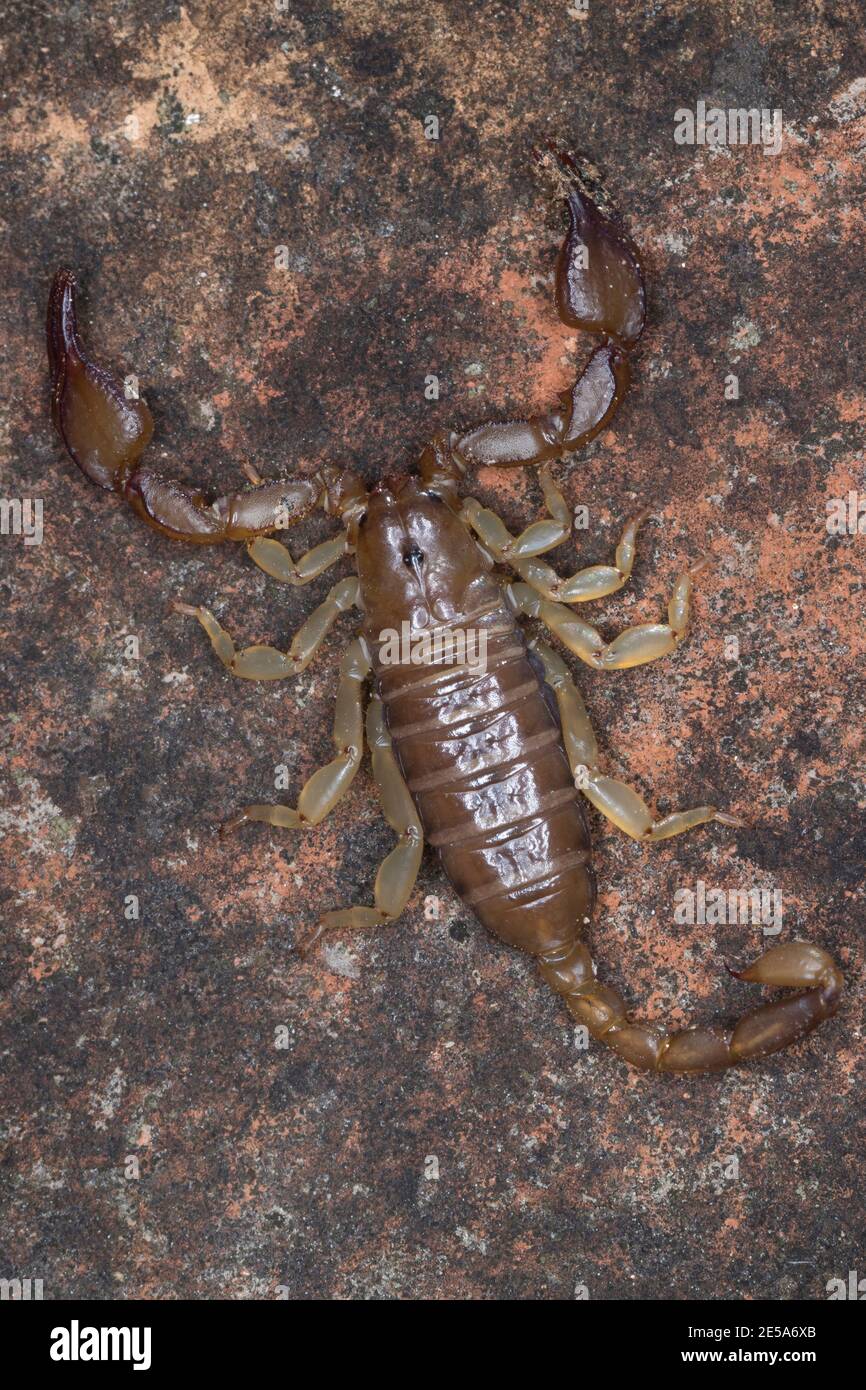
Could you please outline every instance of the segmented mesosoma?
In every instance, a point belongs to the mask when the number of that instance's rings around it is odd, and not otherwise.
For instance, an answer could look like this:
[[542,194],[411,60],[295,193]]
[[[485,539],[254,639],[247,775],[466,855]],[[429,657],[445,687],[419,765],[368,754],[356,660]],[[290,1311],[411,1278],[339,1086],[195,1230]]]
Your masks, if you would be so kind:
[[[345,556],[356,556],[357,574],[336,583],[284,652],[261,644],[240,650],[207,608],[176,604],[177,611],[197,617],[229,672],[251,680],[275,680],[304,671],[339,615],[356,606],[364,626],[343,655],[334,724],[335,758],[307,781],[295,807],[250,804],[223,829],[257,821],[295,831],[318,825],[346,793],[362,761],[365,686],[373,677],[365,727],[384,814],[399,839],[375,879],[374,905],[325,913],[305,947],[336,927],[373,928],[399,917],[412,892],[425,840],[437,850],[449,880],[484,925],[507,943],[528,952],[579,1023],[635,1067],[676,1073],[717,1069],[771,1053],[799,1039],[836,1011],[844,981],[832,958],[816,945],[794,940],[771,947],[737,978],[801,991],[748,1012],[732,1030],[693,1028],[671,1031],[631,1019],[618,992],[598,980],[584,938],[595,898],[588,829],[578,792],[620,829],[640,841],[658,841],[707,822],[741,823],[709,804],[655,819],[637,792],[603,773],[585,705],[562,658],[543,640],[526,641],[518,617],[530,617],[583,662],[597,670],[618,671],[668,655],[688,631],[692,571],[676,581],[666,621],[627,628],[610,642],[574,612],[575,605],[614,593],[629,580],[641,515],[626,524],[612,565],[593,565],[563,579],[540,557],[569,538],[572,518],[547,466],[581,448],[608,423],[628,386],[628,357],[645,328],[645,290],[639,254],[614,215],[591,199],[574,159],[550,146],[536,156],[565,198],[570,222],[556,268],[556,305],[562,321],[601,338],[582,373],[550,413],[437,435],[421,456],[415,475],[380,481],[369,492],[357,475],[328,466],[313,474],[266,482],[247,464],[250,487],[211,501],[140,462],[154,425],[146,405],[91,359],[77,330],[74,275],[60,270],[53,281],[47,316],[53,419],[72,458],[90,480],[121,495],[148,524],[172,539],[204,544],[245,540],[251,560],[275,578],[291,585],[308,584]],[[548,516],[514,537],[496,515],[458,490],[472,465],[539,465]],[[342,523],[340,532],[295,561],[283,544],[265,537],[306,517],[319,506]],[[486,644],[486,661],[438,658],[411,646],[434,632],[445,638],[468,633]],[[385,660],[384,634],[407,632],[413,658]]]

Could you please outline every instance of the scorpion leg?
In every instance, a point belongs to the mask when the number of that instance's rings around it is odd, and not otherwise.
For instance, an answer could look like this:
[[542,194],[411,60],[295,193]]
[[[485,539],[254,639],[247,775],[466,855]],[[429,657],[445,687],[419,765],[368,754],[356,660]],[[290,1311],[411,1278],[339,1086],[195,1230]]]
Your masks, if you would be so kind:
[[476,535],[484,547],[501,563],[509,563],[517,569],[517,562],[523,558],[542,554],[560,545],[569,538],[571,530],[571,514],[563,496],[555,484],[548,468],[543,466],[539,475],[550,519],[531,523],[516,538],[510,533],[499,516],[472,497],[465,498],[460,514],[461,519]]
[[533,523],[517,537],[513,537],[497,514],[485,508],[474,498],[466,498],[460,516],[498,562],[509,564],[533,590],[549,601],[571,604],[609,596],[623,587],[632,573],[638,528],[650,513],[646,509],[626,524],[615,552],[614,565],[594,565],[581,569],[569,578],[561,578],[551,567],[535,558],[569,539],[571,518],[567,505],[545,466],[541,471],[541,480],[547,506],[553,520]]
[[295,561],[287,547],[276,540],[258,537],[247,544],[247,553],[257,566],[278,581],[294,586],[306,585],[330,568],[341,558],[349,552],[348,534],[342,532],[312,548]]
[[383,813],[390,826],[399,836],[398,843],[381,864],[375,882],[373,908],[360,906],[325,913],[312,933],[300,947],[305,953],[315,946],[326,931],[342,927],[363,928],[379,926],[394,920],[402,914],[412,892],[420,866],[423,849],[423,834],[419,816],[394,754],[381,700],[374,696],[367,710],[367,738],[371,749],[373,775],[379,789]]
[[221,833],[226,833],[248,822],[261,822],[287,829],[297,829],[318,825],[332,810],[348,790],[360,765],[363,752],[363,688],[370,671],[370,662],[362,641],[356,638],[348,647],[342,659],[333,728],[333,739],[338,755],[308,779],[299,794],[297,808],[268,804],[249,804],[223,825]]
[[546,643],[536,641],[529,644],[542,662],[546,680],[553,690],[557,700],[565,748],[576,786],[607,819],[634,839],[656,841],[673,837],[699,825],[714,821],[733,826],[743,826],[742,820],[708,805],[670,814],[656,821],[638,793],[624,783],[603,775],[598,766],[598,747],[584,702],[564,662]]
[[255,645],[239,651],[230,636],[207,608],[178,602],[173,605],[177,612],[197,619],[206,632],[219,659],[233,675],[251,680],[276,680],[296,675],[306,669],[328,632],[342,612],[359,605],[359,580],[355,576],[340,580],[297,632],[287,654],[269,645]]
[[680,576],[674,587],[668,607],[668,622],[639,624],[625,629],[610,642],[606,642],[598,629],[582,620],[563,604],[546,599],[526,583],[510,584],[507,591],[517,611],[531,617],[540,619],[568,650],[594,669],[607,670],[622,670],[653,661],[668,655],[678,646],[687,633],[691,612],[692,579],[703,566],[696,566],[693,570]]

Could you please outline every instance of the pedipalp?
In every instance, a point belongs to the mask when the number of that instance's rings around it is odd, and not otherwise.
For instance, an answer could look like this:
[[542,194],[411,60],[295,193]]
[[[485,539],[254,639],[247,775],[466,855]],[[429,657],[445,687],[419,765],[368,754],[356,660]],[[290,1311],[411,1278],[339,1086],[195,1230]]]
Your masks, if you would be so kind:
[[200,544],[251,539],[296,524],[320,505],[333,512],[358,480],[331,467],[309,478],[294,477],[261,483],[208,501],[201,492],[139,462],[153,432],[153,420],[145,401],[128,397],[123,384],[91,358],[78,331],[75,274],[63,269],[55,275],[50,294],[47,317],[48,356],[52,382],[51,397],[52,418],[71,458],[91,481],[122,496],[144,521],[170,538]]
[[632,240],[614,218],[601,211],[586,190],[575,159],[550,143],[544,151],[535,151],[541,169],[553,177],[567,207],[570,225],[558,256],[555,275],[555,303],[560,319],[566,324],[603,338],[573,385],[561,394],[557,408],[528,418],[485,422],[451,439],[454,456],[465,464],[501,467],[542,464],[582,448],[609,424],[631,382],[628,356],[642,334],[646,317],[646,296],[640,256]]

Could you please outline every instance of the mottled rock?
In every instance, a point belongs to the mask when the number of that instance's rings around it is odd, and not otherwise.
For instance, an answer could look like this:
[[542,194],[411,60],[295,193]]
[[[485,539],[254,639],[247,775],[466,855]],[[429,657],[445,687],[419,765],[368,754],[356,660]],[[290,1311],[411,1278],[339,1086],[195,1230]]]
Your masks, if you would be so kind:
[[[863,456],[863,78],[858,4],[749,7],[718,5],[490,5],[263,4],[15,1],[6,6],[6,62],[3,497],[44,500],[44,542],[1,536],[4,858],[2,1276],[42,1277],[46,1297],[352,1297],[608,1297],[823,1298],[827,1280],[862,1265],[864,536],[827,533],[827,501],[866,491]],[[244,458],[267,474],[346,461],[371,478],[411,463],[434,428],[551,407],[593,345],[557,323],[548,286],[564,221],[533,182],[528,147],[547,134],[584,152],[646,257],[650,312],[630,394],[612,427],[561,471],[569,501],[589,507],[581,560],[608,560],[626,514],[649,502],[662,523],[645,528],[632,583],[598,614],[605,631],[658,615],[680,565],[708,553],[690,641],[660,666],[581,678],[609,770],[628,776],[662,812],[712,796],[755,823],[643,849],[594,822],[601,896],[592,938],[599,966],[643,1016],[698,1023],[743,1011],[755,994],[721,969],[753,955],[761,925],[675,923],[675,892],[698,883],[780,891],[784,932],[826,945],[843,964],[849,985],[839,1016],[794,1051],[721,1077],[646,1077],[575,1043],[572,1021],[529,963],[482,934],[429,859],[401,924],[301,962],[288,949],[321,908],[364,899],[389,843],[366,770],[329,823],[304,837],[253,828],[220,843],[213,828],[241,801],[274,797],[275,767],[286,765],[292,790],[328,755],[340,642],[296,681],[260,689],[227,676],[194,625],[168,613],[171,598],[208,602],[238,637],[286,642],[327,584],[280,590],[233,547],[203,553],[166,542],[75,472],[49,428],[42,317],[53,268],[70,263],[81,275],[83,324],[105,360],[136,376],[157,422],[152,457],[217,492],[237,483]],[[674,144],[674,111],[702,100],[783,111],[781,152]],[[539,513],[541,492],[531,473],[488,471],[477,490],[514,525]],[[298,550],[327,534],[323,518],[297,529]]]

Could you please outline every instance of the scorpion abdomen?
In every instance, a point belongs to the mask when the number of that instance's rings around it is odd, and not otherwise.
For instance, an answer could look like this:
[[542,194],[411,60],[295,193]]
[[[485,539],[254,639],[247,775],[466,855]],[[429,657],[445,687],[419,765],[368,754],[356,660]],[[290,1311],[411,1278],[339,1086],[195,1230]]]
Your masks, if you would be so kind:
[[588,829],[562,745],[561,733],[518,625],[507,607],[500,603],[474,622],[474,631],[486,641],[486,668],[459,666],[424,668],[406,665],[383,665],[377,670],[377,683],[397,756],[421,818],[427,842],[435,848],[456,891],[484,925],[509,944],[538,956],[567,947],[590,918],[594,896]]

